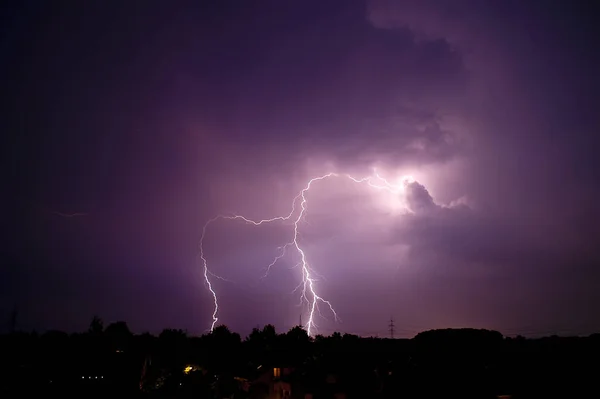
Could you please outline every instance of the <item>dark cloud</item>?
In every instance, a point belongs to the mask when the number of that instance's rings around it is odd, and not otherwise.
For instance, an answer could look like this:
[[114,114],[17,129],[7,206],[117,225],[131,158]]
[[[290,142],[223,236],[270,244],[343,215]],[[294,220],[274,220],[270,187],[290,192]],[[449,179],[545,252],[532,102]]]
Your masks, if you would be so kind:
[[425,187],[417,182],[413,182],[406,185],[406,196],[408,208],[415,213],[430,212],[436,209],[437,207],[433,199]]

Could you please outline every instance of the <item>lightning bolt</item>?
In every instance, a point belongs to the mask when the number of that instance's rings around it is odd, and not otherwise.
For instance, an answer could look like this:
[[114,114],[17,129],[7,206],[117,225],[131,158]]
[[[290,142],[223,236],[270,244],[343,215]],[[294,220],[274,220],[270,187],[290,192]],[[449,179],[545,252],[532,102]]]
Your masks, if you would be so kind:
[[316,313],[322,316],[320,306],[326,307],[333,316],[335,320],[339,322],[339,318],[332,304],[317,293],[317,274],[310,265],[305,252],[299,242],[299,225],[306,215],[307,203],[306,195],[315,183],[332,178],[346,178],[358,184],[366,184],[375,189],[388,191],[394,194],[399,194],[403,192],[408,184],[415,180],[411,177],[405,177],[401,179],[400,184],[393,184],[381,176],[374,170],[373,176],[357,178],[347,174],[330,173],[310,179],[305,186],[292,201],[291,211],[287,215],[259,220],[253,220],[241,215],[219,215],[207,221],[203,227],[199,245],[199,256],[203,269],[203,273],[206,285],[213,299],[214,304],[212,316],[212,322],[210,331],[212,331],[219,319],[218,315],[219,309],[218,296],[209,277],[213,277],[226,280],[210,272],[204,250],[204,241],[208,228],[211,224],[220,220],[238,220],[256,226],[277,222],[285,222],[292,221],[293,231],[292,239],[284,245],[278,248],[279,253],[267,267],[263,278],[267,276],[274,265],[287,254],[288,249],[293,248],[299,254],[302,277],[301,281],[293,292],[300,291],[300,305],[306,305],[308,309],[308,320],[304,327],[310,336],[316,328],[315,317]]

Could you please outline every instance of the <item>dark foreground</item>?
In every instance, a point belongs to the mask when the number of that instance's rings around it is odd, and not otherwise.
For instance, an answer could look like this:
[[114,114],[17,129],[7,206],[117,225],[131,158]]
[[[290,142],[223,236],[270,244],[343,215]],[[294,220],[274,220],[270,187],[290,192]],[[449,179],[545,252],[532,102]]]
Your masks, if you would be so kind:
[[378,339],[336,334],[329,337],[310,338],[300,327],[277,335],[271,325],[255,331],[244,340],[223,326],[203,337],[189,337],[182,331],[166,330],[157,337],[131,334],[124,323],[115,323],[105,330],[97,326],[88,333],[69,335],[56,331],[42,335],[18,333],[0,337],[1,363],[0,398],[58,396],[67,397],[119,397],[270,398],[510,398],[559,398],[600,397],[599,375],[600,334],[582,338],[551,337],[539,339],[507,338],[496,332],[483,330],[440,330],[424,332],[409,340]]

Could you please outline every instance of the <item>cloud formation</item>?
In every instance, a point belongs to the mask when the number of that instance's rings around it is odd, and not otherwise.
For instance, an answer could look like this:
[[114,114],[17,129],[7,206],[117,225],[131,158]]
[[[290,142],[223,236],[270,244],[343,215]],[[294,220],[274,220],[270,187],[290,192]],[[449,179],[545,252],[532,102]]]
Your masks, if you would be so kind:
[[[315,270],[324,277],[317,284],[339,309],[343,325],[320,319],[324,333],[332,329],[368,334],[384,331],[390,314],[402,319],[406,335],[424,328],[455,326],[523,329],[534,317],[537,330],[571,325],[579,317],[588,330],[593,322],[581,304],[599,303],[591,287],[598,279],[595,243],[598,193],[597,122],[598,63],[587,44],[595,23],[583,5],[527,2],[345,0],[328,2],[254,3],[235,10],[221,5],[168,6],[147,3],[143,19],[136,7],[124,3],[116,10],[99,6],[96,14],[48,5],[39,18],[61,18],[63,28],[54,31],[24,10],[18,21],[36,21],[35,44],[17,31],[11,35],[14,63],[0,67],[12,83],[7,90],[15,100],[3,131],[15,132],[6,143],[6,180],[15,194],[6,209],[21,209],[5,223],[6,249],[21,265],[43,264],[47,275],[69,273],[88,290],[95,284],[100,300],[72,293],[82,308],[68,325],[83,325],[99,308],[106,319],[134,319],[133,329],[159,329],[168,323],[200,332],[207,328],[212,306],[194,259],[203,222],[216,214],[237,212],[257,219],[286,213],[307,179],[333,171],[365,177],[376,169],[387,179],[414,176],[402,199],[347,182],[331,181],[312,189],[301,238]],[[284,259],[268,279],[258,281],[259,273],[289,236],[289,224],[255,229],[236,223],[222,223],[208,236],[210,260],[213,269],[236,283],[217,282],[224,301],[222,320],[242,332],[254,326],[253,319],[288,327],[298,321],[296,297],[290,296],[298,277],[294,256]],[[47,300],[63,287],[25,265],[19,278],[6,275]],[[45,208],[89,213],[85,218],[48,218],[47,212],[29,209],[20,198],[45,204]],[[165,310],[154,318],[137,308],[133,299]],[[187,316],[174,321],[171,308],[184,309]],[[555,315],[542,315],[540,309],[556,309]],[[23,108],[31,111],[30,118],[21,118]],[[128,306],[111,306],[120,299]]]

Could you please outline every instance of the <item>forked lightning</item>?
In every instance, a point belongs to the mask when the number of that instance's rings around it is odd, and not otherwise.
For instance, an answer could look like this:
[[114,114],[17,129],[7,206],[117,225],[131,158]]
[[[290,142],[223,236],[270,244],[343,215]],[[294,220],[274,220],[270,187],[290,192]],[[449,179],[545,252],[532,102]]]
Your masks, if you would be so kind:
[[292,240],[280,248],[280,253],[267,268],[267,272],[285,255],[287,248],[294,248],[300,256],[300,263],[302,274],[302,279],[297,289],[301,291],[300,296],[301,304],[308,307],[308,319],[304,327],[311,336],[316,329],[315,320],[315,312],[320,312],[320,306],[326,306],[337,322],[338,316],[332,304],[317,293],[315,274],[307,260],[306,254],[299,241],[299,225],[305,215],[307,202],[306,193],[310,190],[314,183],[334,178],[346,178],[358,184],[364,183],[375,189],[388,191],[395,194],[401,194],[408,183],[414,182],[413,178],[407,177],[403,178],[398,185],[392,184],[375,171],[373,176],[362,178],[356,178],[347,174],[329,173],[319,177],[312,178],[293,200],[291,210],[287,215],[274,217],[269,219],[252,220],[240,215],[219,215],[207,221],[203,228],[200,243],[200,251],[199,256],[202,262],[204,276],[206,285],[212,296],[214,303],[214,309],[212,315],[211,332],[219,320],[218,315],[219,309],[218,296],[211,281],[211,277],[218,277],[210,271],[205,256],[203,244],[209,226],[219,220],[239,220],[257,226],[268,223],[293,221],[293,233]]

